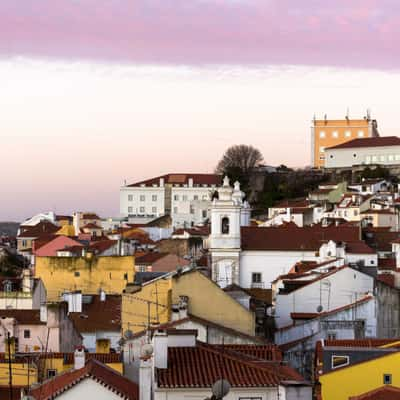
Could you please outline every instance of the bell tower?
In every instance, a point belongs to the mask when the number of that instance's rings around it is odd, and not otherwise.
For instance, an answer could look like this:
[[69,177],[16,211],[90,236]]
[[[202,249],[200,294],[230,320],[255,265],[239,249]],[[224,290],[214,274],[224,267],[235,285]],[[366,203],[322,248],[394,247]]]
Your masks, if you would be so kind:
[[239,284],[240,251],[241,243],[240,229],[243,218],[243,201],[244,193],[240,190],[240,186],[239,182],[235,182],[234,187],[230,186],[228,177],[224,177],[223,186],[218,189],[218,198],[214,198],[211,207],[211,224],[210,249],[212,264],[212,278],[220,287],[225,287],[233,283]]

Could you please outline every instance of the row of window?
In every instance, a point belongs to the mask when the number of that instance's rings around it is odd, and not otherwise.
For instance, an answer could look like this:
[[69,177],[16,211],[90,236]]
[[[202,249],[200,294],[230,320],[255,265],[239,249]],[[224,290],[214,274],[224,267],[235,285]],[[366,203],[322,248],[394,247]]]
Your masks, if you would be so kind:
[[[188,201],[189,199],[188,195],[182,195],[181,198],[182,201]],[[176,194],[174,196],[174,201],[178,201],[180,200],[180,196]],[[199,200],[199,196],[197,195],[193,195],[193,200],[195,201]],[[208,200],[208,196],[207,195],[203,195],[202,198],[202,200]]]
[[[146,196],[144,195],[140,195],[139,198],[140,201],[142,202],[146,201]],[[151,198],[153,202],[156,202],[157,200],[157,195],[152,195]],[[133,200],[133,196],[134,195],[130,194],[128,196],[128,201],[132,202]]]
[[380,162],[384,162],[388,161],[389,162],[400,161],[400,154],[390,154],[388,155],[371,155],[365,156],[365,163],[367,164]]
[[[139,207],[139,213],[141,214],[145,214],[146,210],[145,212],[145,207]],[[128,209],[128,214],[133,214],[134,210],[133,207],[129,206]],[[157,214],[157,207],[152,207],[151,212],[153,214]]]
[[[202,218],[207,218],[207,210],[204,210],[204,208],[201,212],[202,214]],[[173,207],[173,214],[178,214],[179,212],[178,207]],[[190,206],[190,214],[195,214],[195,208],[192,206]]]
[[[340,135],[338,131],[334,131],[331,133],[331,137],[334,138],[339,138]],[[345,138],[350,138],[352,134],[351,131],[347,131],[343,133]],[[364,132],[363,130],[359,130],[356,135],[360,138],[364,137]],[[321,138],[326,138],[327,136],[326,132],[324,131],[320,131],[319,136]]]

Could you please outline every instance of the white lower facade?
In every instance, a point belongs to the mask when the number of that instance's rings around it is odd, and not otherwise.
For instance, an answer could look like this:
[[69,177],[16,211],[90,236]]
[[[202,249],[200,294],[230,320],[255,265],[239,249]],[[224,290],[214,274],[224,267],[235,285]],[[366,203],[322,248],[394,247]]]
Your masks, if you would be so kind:
[[400,146],[380,146],[376,147],[370,147],[331,149],[325,149],[325,168],[344,168],[351,167],[354,165],[367,165],[371,164],[392,165],[400,164]]
[[57,399],[68,400],[85,399],[108,400],[120,400],[125,397],[104,386],[104,385],[90,378],[88,378],[81,381],[64,392],[56,396]]
[[96,341],[100,339],[108,339],[110,342],[110,347],[118,351],[120,346],[118,342],[120,341],[121,337],[121,333],[118,331],[113,332],[107,331],[97,331],[94,333],[81,333],[83,340],[83,345],[88,351],[92,353],[96,352]]

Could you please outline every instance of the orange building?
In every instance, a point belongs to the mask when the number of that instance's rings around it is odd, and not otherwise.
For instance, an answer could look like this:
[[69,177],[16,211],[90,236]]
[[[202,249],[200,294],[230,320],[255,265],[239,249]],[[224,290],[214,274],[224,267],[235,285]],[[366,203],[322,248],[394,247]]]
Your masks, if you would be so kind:
[[326,117],[323,119],[314,119],[311,129],[311,165],[315,168],[320,168],[324,167],[325,161],[325,148],[332,147],[357,138],[375,137],[379,135],[377,128],[377,124],[376,120],[372,120],[369,115],[361,119],[351,119],[347,117],[342,120],[331,120]]

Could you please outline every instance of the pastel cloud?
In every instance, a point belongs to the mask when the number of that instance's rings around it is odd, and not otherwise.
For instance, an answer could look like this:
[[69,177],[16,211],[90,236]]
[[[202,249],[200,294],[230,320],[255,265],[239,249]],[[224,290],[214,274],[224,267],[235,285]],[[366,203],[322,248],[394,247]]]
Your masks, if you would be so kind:
[[99,0],[1,0],[0,5],[0,56],[21,55],[102,60],[106,61],[197,64],[201,63],[280,64],[306,64],[385,68],[396,68],[400,66],[400,53],[396,50],[400,37],[400,2],[396,0],[337,0],[333,1],[307,0]]

